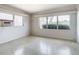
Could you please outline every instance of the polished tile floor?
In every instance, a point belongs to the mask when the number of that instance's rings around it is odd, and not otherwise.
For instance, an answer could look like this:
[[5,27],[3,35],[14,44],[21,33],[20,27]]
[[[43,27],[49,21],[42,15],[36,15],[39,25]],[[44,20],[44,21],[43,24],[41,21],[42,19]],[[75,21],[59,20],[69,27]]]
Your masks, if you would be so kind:
[[77,43],[73,42],[67,41],[56,39],[45,38],[32,36],[28,36],[30,37],[25,37],[15,40],[2,44],[0,44],[0,55],[78,55],[79,53],[79,45]]

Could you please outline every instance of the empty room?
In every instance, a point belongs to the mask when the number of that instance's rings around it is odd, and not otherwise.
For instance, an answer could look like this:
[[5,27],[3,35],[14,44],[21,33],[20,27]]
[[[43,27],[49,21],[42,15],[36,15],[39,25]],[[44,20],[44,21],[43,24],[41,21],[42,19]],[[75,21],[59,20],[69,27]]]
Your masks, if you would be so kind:
[[0,55],[79,55],[79,19],[78,21],[79,17],[79,5],[77,4],[0,4]]

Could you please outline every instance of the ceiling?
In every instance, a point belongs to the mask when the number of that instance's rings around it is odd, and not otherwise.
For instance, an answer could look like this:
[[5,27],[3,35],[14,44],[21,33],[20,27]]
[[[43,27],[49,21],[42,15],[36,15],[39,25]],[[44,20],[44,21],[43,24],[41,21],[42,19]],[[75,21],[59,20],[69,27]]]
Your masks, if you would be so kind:
[[41,11],[47,10],[55,8],[61,7],[69,5],[70,4],[11,4],[9,5],[20,9],[30,13],[33,13]]

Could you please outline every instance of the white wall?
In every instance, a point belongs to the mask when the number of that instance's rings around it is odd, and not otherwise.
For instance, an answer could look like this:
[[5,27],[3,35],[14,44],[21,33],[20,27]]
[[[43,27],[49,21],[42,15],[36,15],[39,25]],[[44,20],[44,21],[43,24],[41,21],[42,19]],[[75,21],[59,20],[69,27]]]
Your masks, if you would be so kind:
[[[37,16],[35,16],[39,13],[33,15],[32,24],[32,35],[41,36],[47,37],[56,38],[63,39],[76,41],[76,13],[70,13],[72,12],[68,13],[64,12],[65,15],[66,14],[70,14],[71,16],[70,22],[71,26],[70,25],[71,30],[61,30],[47,29],[40,29],[39,24],[39,20],[37,18],[42,15],[43,16],[48,16],[46,14],[44,15],[45,14],[40,14]],[[64,13],[62,13],[59,11],[59,13],[58,13],[58,11],[57,11],[56,15],[57,13],[59,14],[62,14]],[[50,14],[52,15],[55,14],[56,13],[51,12],[53,13]],[[76,10],[74,8],[71,10]],[[71,9],[70,7],[69,12]],[[61,9],[63,9],[62,7]],[[63,10],[61,11],[63,12]],[[65,7],[64,6],[64,8],[65,8]],[[53,10],[52,9],[52,11],[53,11]],[[66,10],[65,9],[65,11],[66,11]],[[67,9],[67,11],[68,11],[68,10]],[[41,12],[40,11],[40,13],[41,13]],[[49,14],[48,13],[48,15],[49,15]]]
[[[1,8],[0,9],[2,11],[6,11],[7,9],[7,12],[11,12],[9,13],[14,12],[14,14],[19,14],[24,15],[24,20],[23,18],[24,26],[19,26],[15,27],[17,26],[7,27],[0,27],[0,43],[4,43],[12,40],[17,39],[24,36],[28,36],[29,34],[29,28],[30,30],[29,25],[29,15],[25,14],[24,12],[20,10],[15,8],[14,10],[14,8],[12,9],[11,7],[7,7],[2,5],[0,5]],[[16,12],[16,10],[18,11],[20,12]],[[6,8],[5,9],[5,7],[6,7]],[[11,9],[11,10],[10,11],[10,9]]]
[[77,41],[79,44],[79,5],[77,5]]

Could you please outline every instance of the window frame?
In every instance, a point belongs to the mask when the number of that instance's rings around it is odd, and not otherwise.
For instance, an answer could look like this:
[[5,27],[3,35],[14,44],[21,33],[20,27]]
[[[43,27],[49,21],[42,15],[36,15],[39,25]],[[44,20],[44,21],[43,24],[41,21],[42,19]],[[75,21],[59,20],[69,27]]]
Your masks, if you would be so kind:
[[[0,27],[12,27],[12,26],[15,26],[16,27],[14,24],[15,15],[20,16],[22,17],[22,25],[18,25],[18,26],[24,26],[24,22],[23,22],[23,16],[18,14],[9,13],[4,11],[4,12],[3,11],[0,11],[0,13],[3,13],[3,14],[9,14],[12,15],[12,19],[7,19],[6,17],[5,19],[2,19],[2,21],[0,20],[0,22],[2,22]],[[3,24],[5,22],[5,20],[12,23],[13,24],[12,26],[5,26],[5,24]],[[0,18],[1,19],[1,18]],[[3,21],[3,22],[2,21]],[[7,25],[7,24],[6,25]]]
[[[71,28],[71,27],[69,24],[68,28],[69,26],[69,29],[59,29],[58,25],[59,26],[58,22],[59,24],[59,21],[58,16],[69,15],[71,17],[71,15],[69,14],[60,14],[58,15],[53,15],[52,17],[57,16],[57,29],[51,29],[54,30],[70,30]],[[41,17],[46,17],[47,23],[47,27],[48,25],[48,17],[49,17],[51,16],[43,16]],[[71,19],[70,17],[69,22],[70,24],[72,23],[70,23]],[[44,29],[49,29],[47,28],[41,28]]]

